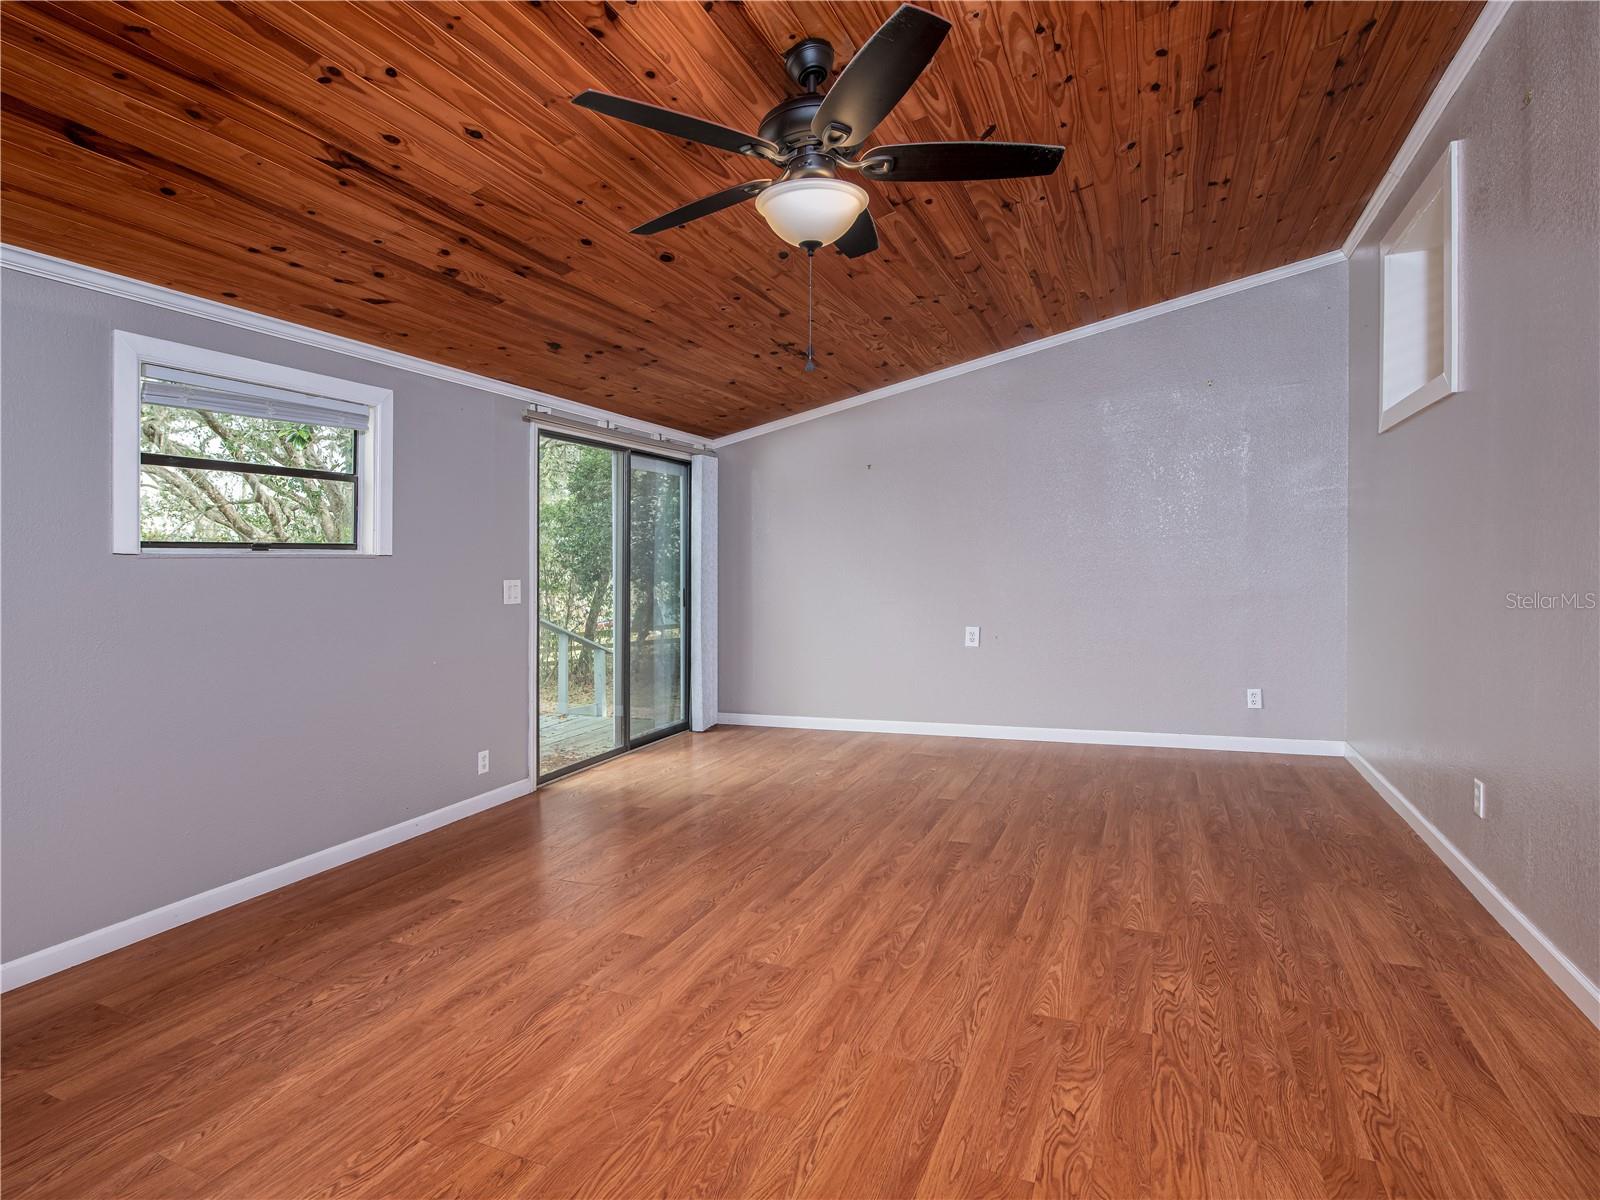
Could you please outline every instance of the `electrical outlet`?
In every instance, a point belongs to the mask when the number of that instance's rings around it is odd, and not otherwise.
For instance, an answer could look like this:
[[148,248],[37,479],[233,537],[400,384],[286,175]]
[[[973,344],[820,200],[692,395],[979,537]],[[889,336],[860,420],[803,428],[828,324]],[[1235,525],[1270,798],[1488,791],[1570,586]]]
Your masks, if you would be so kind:
[[968,648],[977,648],[980,644],[980,626],[966,626],[965,631],[964,646]]
[[477,773],[481,775],[489,772],[489,750],[483,750],[478,752],[477,759]]
[[1485,787],[1482,781],[1474,778],[1473,783],[1473,804],[1475,815],[1481,819],[1486,819],[1486,802]]
[[1246,701],[1247,709],[1258,710],[1263,708],[1262,690],[1258,688],[1251,688],[1246,690]]
[[521,579],[511,579],[503,581],[503,604],[508,605],[521,605]]

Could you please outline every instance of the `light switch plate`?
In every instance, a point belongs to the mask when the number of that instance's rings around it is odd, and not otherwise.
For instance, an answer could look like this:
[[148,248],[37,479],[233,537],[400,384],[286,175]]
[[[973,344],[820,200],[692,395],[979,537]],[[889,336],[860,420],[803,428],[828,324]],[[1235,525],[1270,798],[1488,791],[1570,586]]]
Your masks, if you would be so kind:
[[517,605],[521,603],[521,579],[516,579],[503,580],[503,604],[508,605]]

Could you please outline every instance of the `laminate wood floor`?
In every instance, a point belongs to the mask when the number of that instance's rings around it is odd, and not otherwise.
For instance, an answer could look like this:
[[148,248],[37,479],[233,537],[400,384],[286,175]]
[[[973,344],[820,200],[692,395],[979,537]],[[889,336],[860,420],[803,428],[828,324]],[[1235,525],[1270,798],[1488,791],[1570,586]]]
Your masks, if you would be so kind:
[[1593,1195],[1600,1187],[1600,1036],[1343,760],[737,729],[672,739],[433,834],[12,993],[3,1002],[3,1183],[6,1197],[900,1196],[1549,1197]]

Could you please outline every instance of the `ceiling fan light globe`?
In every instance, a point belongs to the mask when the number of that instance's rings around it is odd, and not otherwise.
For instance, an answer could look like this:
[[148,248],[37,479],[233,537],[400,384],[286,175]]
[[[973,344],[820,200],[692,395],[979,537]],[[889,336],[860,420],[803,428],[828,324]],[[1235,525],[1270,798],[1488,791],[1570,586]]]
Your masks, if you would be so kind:
[[763,191],[756,199],[756,207],[775,233],[789,244],[800,247],[809,241],[824,245],[833,243],[848,231],[868,203],[867,191],[852,183],[830,177],[809,177],[782,181]]

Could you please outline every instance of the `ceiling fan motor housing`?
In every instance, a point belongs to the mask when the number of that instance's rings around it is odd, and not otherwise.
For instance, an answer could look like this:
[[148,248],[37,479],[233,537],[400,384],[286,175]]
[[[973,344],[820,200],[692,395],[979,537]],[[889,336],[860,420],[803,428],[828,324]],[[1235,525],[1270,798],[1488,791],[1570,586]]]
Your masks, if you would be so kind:
[[766,114],[758,130],[761,137],[787,150],[815,139],[812,130],[812,119],[824,99],[820,94],[809,93],[784,100]]

